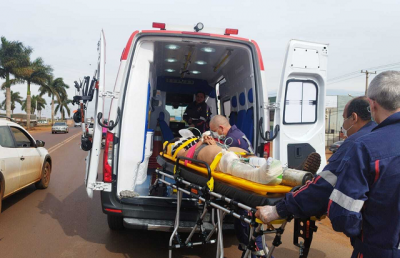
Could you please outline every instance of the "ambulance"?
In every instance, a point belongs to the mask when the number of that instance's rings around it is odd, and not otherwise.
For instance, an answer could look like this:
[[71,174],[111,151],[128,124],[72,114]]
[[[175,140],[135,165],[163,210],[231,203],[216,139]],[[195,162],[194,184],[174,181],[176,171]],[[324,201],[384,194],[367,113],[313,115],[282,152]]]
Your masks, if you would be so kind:
[[[183,109],[194,100],[196,92],[205,92],[207,105],[211,108],[212,115],[220,114],[225,116],[244,133],[252,144],[256,155],[262,157],[266,154],[280,160],[286,166],[297,169],[311,152],[319,152],[322,160],[321,168],[325,167],[325,99],[327,72],[328,45],[292,39],[288,44],[279,86],[269,85],[260,49],[255,40],[239,37],[237,29],[218,29],[199,23],[193,26],[181,26],[162,23],[153,23],[153,29],[132,32],[121,55],[119,69],[113,91],[105,91],[106,42],[103,31],[98,45],[99,54],[97,79],[98,85],[93,101],[95,105],[95,116],[92,146],[87,158],[85,183],[88,195],[92,197],[95,190],[100,190],[102,209],[107,216],[109,227],[114,230],[126,228],[165,231],[169,231],[173,228],[176,212],[176,193],[164,185],[156,184],[155,168],[151,168],[151,157],[162,142],[177,134],[178,130],[188,126],[179,121],[170,121],[174,111]],[[199,215],[199,204],[188,197],[182,201],[181,211],[182,229],[186,223],[194,223]],[[106,98],[112,98],[108,119],[106,141],[103,156],[101,152],[103,105]],[[268,102],[269,90],[278,88],[275,104]],[[270,129],[270,120],[274,122],[274,127]],[[274,118],[269,116],[274,112]]]

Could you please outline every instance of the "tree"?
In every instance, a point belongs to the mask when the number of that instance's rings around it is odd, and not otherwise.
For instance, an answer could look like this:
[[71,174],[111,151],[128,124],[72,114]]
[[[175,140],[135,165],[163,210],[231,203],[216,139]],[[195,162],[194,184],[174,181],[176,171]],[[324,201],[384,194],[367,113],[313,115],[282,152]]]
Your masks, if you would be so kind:
[[53,76],[49,76],[47,80],[47,83],[42,85],[39,89],[39,96],[44,96],[42,95],[47,94],[52,99],[51,106],[51,122],[53,125],[54,121],[54,98],[56,97],[58,102],[60,102],[60,95],[67,95],[66,90],[70,87],[66,84],[65,84],[62,78],[58,78],[54,79]]
[[[2,86],[2,89],[6,88],[6,114],[9,118],[11,114],[11,92],[10,87],[18,83],[23,83],[19,78],[19,73],[23,71],[20,69],[28,64],[29,56],[32,52],[32,48],[24,46],[21,42],[17,41],[8,41],[5,37],[1,37],[0,58],[0,78],[6,79]],[[14,79],[10,79],[10,75],[14,75]]]
[[65,118],[65,113],[69,114],[68,115],[69,118],[70,116],[70,110],[68,106],[68,104],[71,104],[72,102],[72,100],[69,100],[67,96],[68,95],[60,95],[60,101],[55,101],[56,105],[57,104],[55,108],[55,112],[56,114],[59,110],[63,121]]
[[[12,114],[13,112],[16,107],[16,103],[19,103],[21,106],[23,103],[22,97],[21,97],[19,92],[15,92],[11,91],[10,93],[11,99],[11,110]],[[6,105],[6,100],[5,100],[0,104],[3,109],[5,109]],[[4,94],[7,95],[7,93]]]
[[[46,100],[44,99],[39,95],[32,95],[31,99],[31,103],[30,114],[34,114],[36,111],[37,110],[39,112],[44,109],[47,104]],[[23,100],[25,101],[22,101],[22,110],[27,110],[27,100]]]
[[[49,66],[44,64],[42,58],[38,58],[33,61],[32,63],[30,60],[28,66],[22,68],[23,70],[18,76],[22,79],[27,82],[27,86],[26,113],[29,114],[31,113],[31,94],[30,87],[32,82],[32,84],[41,85],[39,86],[45,85],[47,81],[49,76],[51,76],[52,68]],[[30,126],[30,117],[28,114],[27,119],[27,127],[29,130]]]

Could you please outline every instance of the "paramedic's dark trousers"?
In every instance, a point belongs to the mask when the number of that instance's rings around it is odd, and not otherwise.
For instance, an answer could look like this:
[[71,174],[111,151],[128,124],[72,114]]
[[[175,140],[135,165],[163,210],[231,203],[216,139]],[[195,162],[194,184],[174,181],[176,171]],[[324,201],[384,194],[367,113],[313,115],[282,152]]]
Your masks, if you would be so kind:
[[[241,258],[243,258],[245,251],[244,247],[248,245],[249,241],[250,225],[237,219],[236,218],[234,224],[236,235],[239,241],[239,250],[243,251]],[[260,236],[256,238],[256,252],[257,250],[261,250],[263,249],[262,240],[262,236]],[[240,208],[237,212],[241,215],[248,215],[248,211],[241,209]],[[250,258],[266,257],[266,255],[264,256],[259,256],[252,254]]]

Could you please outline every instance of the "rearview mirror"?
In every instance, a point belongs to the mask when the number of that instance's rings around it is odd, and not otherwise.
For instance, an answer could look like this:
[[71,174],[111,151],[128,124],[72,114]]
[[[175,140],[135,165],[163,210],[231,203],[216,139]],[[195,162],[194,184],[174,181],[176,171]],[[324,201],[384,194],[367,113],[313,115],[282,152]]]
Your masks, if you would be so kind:
[[40,140],[36,140],[36,146],[39,147],[44,147],[45,146],[45,142]]

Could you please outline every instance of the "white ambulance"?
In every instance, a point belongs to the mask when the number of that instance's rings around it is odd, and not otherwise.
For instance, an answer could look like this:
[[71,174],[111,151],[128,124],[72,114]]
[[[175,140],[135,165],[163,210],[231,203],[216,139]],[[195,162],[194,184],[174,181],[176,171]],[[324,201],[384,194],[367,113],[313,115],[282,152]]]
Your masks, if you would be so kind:
[[[291,40],[288,45],[280,83],[275,103],[268,103],[268,89],[274,87],[266,81],[263,61],[259,47],[254,40],[233,36],[238,34],[238,29],[215,29],[199,23],[194,26],[177,26],[161,23],[153,23],[153,30],[133,31],[122,53],[119,70],[113,92],[105,92],[105,60],[106,46],[103,32],[99,42],[98,89],[95,96],[96,114],[94,125],[93,145],[87,159],[86,184],[88,195],[92,198],[94,190],[101,190],[102,211],[107,214],[110,229],[128,228],[152,230],[172,230],[176,213],[176,197],[169,187],[154,189],[155,169],[148,167],[149,159],[154,144],[159,144],[160,136],[153,137],[158,123],[162,129],[163,141],[175,133],[183,124],[176,121],[170,122],[171,110],[181,110],[194,100],[195,94],[199,91],[205,92],[208,106],[212,109],[212,115],[219,114],[226,116],[230,122],[243,131],[251,142],[258,156],[264,156],[264,150],[269,150],[269,142],[273,139],[273,157],[280,160],[289,167],[298,168],[311,152],[319,152],[322,160],[321,169],[325,164],[325,98],[327,70],[328,45],[296,40]],[[102,129],[101,125],[102,109],[105,98],[112,98],[102,171],[98,171],[101,151]],[[188,198],[182,204],[181,221],[197,221],[199,205]],[[275,110],[273,134],[270,129],[270,110]],[[98,178],[98,173],[103,175]]]

